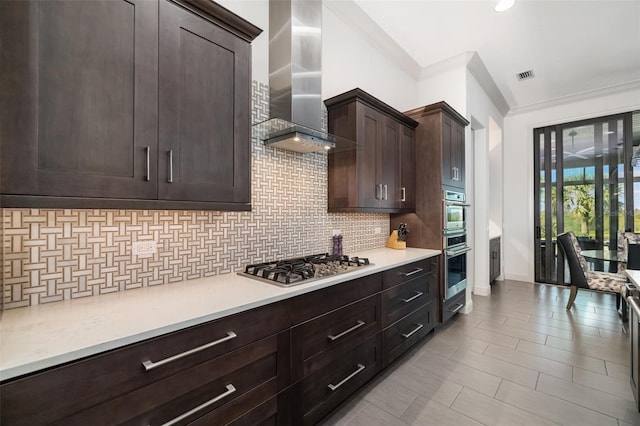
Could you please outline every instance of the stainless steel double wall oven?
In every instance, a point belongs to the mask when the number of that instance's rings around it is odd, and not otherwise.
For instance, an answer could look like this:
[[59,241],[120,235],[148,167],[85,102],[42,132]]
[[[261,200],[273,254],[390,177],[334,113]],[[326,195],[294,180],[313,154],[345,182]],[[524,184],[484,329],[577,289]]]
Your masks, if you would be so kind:
[[444,222],[443,236],[444,240],[444,257],[445,261],[444,270],[445,293],[444,296],[445,301],[450,299],[466,289],[467,283],[467,252],[472,249],[467,245],[466,210],[471,205],[466,202],[466,198],[464,193],[444,189],[443,194]]

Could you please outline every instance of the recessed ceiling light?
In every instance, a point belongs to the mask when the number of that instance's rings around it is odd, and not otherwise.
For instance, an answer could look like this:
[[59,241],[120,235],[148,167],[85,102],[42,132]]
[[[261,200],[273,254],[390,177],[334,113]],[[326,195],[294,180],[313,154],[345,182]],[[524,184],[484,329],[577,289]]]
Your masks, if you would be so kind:
[[514,6],[515,4],[515,0],[499,0],[494,7],[495,12],[503,12],[508,10]]

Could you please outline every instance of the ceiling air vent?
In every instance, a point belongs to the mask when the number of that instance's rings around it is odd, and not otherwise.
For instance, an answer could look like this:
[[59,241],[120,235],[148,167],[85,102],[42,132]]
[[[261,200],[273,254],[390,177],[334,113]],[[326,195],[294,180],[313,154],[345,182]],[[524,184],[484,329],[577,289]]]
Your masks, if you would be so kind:
[[516,74],[518,81],[521,81],[526,79],[530,79],[534,77],[534,75],[533,70],[530,70],[526,71]]

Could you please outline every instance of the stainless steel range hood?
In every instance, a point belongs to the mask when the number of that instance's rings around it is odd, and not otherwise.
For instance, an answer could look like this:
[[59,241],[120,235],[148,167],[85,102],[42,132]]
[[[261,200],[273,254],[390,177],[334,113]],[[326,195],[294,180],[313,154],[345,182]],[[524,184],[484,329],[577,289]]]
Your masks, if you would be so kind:
[[301,152],[310,152],[323,151],[335,147],[335,137],[322,130],[323,103],[321,89],[322,25],[322,0],[269,0],[269,30],[270,34],[269,51],[270,120],[254,125],[254,132],[266,145]]

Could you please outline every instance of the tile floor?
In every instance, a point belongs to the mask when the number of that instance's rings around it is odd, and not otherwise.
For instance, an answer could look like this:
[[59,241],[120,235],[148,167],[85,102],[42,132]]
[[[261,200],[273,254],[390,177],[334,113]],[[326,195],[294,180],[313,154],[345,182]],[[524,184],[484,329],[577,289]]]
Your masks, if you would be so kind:
[[467,315],[460,314],[448,324],[432,333],[347,401],[324,421],[323,425],[382,426],[431,425],[445,426],[450,425],[572,425],[615,426],[640,425],[640,415],[636,409],[629,382],[629,337],[615,310],[615,299],[613,295],[579,291],[573,310],[566,312],[565,307],[569,292],[567,288],[514,281],[494,283],[490,297],[473,296],[473,311]]

